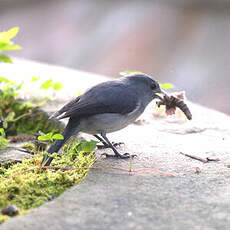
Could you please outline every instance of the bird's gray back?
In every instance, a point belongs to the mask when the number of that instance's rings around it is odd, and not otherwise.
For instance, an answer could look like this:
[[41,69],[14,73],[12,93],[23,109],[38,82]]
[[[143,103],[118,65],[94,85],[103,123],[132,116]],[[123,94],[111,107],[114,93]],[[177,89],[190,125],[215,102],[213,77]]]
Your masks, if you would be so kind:
[[116,80],[118,81],[110,81],[99,84],[93,87],[88,90],[81,96],[70,102],[66,105],[60,110],[63,114],[60,119],[67,117],[76,117],[87,116],[104,113],[112,113],[127,114],[133,111],[136,107],[138,103],[138,96],[136,91],[132,89],[126,84],[122,81]]

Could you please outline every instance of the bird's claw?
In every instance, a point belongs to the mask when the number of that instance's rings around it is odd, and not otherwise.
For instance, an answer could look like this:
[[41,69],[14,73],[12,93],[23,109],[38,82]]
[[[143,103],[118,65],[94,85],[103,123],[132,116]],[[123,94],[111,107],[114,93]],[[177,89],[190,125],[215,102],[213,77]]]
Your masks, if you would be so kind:
[[124,145],[124,142],[112,142],[112,145],[115,147],[119,146],[120,147],[122,145]]

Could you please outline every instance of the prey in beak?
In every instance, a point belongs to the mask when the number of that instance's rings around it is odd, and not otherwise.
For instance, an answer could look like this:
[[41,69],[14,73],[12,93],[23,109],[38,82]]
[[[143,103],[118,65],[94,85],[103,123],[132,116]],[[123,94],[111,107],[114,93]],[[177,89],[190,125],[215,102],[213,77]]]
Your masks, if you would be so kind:
[[155,93],[156,97],[157,98],[161,100],[163,100],[164,96],[169,96],[166,94],[167,93],[162,90],[160,88],[159,91]]

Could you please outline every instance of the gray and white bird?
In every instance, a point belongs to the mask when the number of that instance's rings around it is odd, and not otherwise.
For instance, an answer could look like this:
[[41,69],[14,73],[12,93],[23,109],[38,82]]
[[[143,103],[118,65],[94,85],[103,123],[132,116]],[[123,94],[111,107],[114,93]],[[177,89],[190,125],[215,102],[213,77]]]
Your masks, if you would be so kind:
[[53,114],[50,118],[58,118],[56,119],[70,118],[62,134],[64,138],[63,140],[56,140],[49,148],[46,155],[44,157],[42,163],[43,166],[48,166],[53,159],[50,155],[55,152],[57,153],[67,140],[73,135],[82,132],[94,135],[98,139],[105,145],[113,150],[115,155],[106,154],[107,157],[129,158],[130,154],[120,154],[107,137],[106,134],[112,132],[117,131],[124,128],[135,121],[144,111],[147,105],[154,99],[159,97],[157,93],[164,94],[157,81],[154,80],[146,74],[135,74],[115,80],[104,82],[90,88],[82,95],[74,99],[65,105],[58,111]]

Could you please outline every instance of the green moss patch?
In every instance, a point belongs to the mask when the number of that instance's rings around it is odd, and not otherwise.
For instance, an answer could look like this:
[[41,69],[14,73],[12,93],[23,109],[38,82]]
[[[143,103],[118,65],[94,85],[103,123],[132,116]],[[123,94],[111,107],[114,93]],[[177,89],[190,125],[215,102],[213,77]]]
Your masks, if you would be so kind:
[[[55,120],[52,120],[48,119],[48,114],[42,110],[38,108],[34,108],[32,107],[30,108],[25,106],[23,110],[18,110],[17,118],[18,117],[23,117],[19,119],[12,122],[8,122],[7,133],[8,137],[9,136],[20,134],[34,134],[39,132],[37,131],[41,131],[45,133],[51,132],[59,132],[62,130],[64,125],[59,121]],[[16,100],[19,106],[20,105],[27,104]],[[25,115],[24,117],[22,116]]]
[[21,83],[19,84],[8,79],[0,76],[0,125],[4,128],[5,132],[8,136],[16,135],[22,133],[32,134],[36,133],[40,130],[46,133],[51,131],[55,132],[59,132],[63,127],[60,122],[49,120],[47,114],[39,108],[39,105],[43,104],[48,101],[43,98],[40,99],[36,98],[35,99],[31,98],[28,102],[20,98],[20,91],[23,84]]
[[[33,208],[37,207],[58,196],[68,188],[80,182],[86,175],[89,169],[71,170],[66,171],[58,169],[38,169],[31,171],[24,172],[23,174],[17,174],[23,171],[39,166],[41,162],[43,155],[42,153],[38,154],[35,154],[33,159],[24,159],[22,163],[17,163],[15,164],[11,163],[5,164],[0,167],[0,209],[1,209],[8,205],[16,205],[19,209],[19,215],[29,212]],[[77,168],[90,167],[94,164],[95,160],[94,149],[96,145],[96,142],[92,141],[90,142],[85,142],[81,143],[77,142],[65,146],[64,149],[67,153],[63,155],[56,156],[52,163],[53,166],[61,166]],[[9,216],[0,214],[0,223],[1,223],[10,218]],[[8,179],[4,178],[11,177]]]

